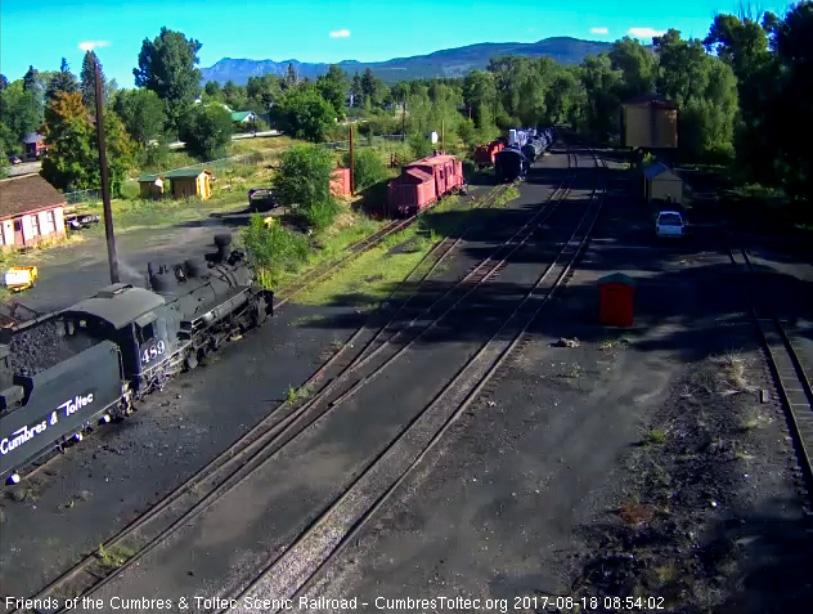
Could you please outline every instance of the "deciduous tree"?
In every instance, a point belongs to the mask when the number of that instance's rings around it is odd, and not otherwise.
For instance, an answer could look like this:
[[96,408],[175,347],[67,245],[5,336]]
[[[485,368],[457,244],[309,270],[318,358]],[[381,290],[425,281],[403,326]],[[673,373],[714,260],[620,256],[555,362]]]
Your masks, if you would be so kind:
[[132,90],[121,90],[115,97],[113,107],[123,122],[132,139],[144,146],[154,139],[158,139],[162,133],[166,122],[165,106],[156,93],[147,89],[136,89]]
[[138,67],[133,70],[136,85],[154,91],[165,103],[168,120],[172,129],[179,129],[183,114],[189,110],[200,90],[201,72],[196,66],[199,62],[198,53],[202,45],[196,40],[187,38],[183,33],[170,30],[164,26],[157,37],[151,41],[144,38],[138,60]]
[[233,133],[233,127],[230,113],[217,103],[208,105],[196,105],[190,110],[181,125],[181,136],[186,144],[186,148],[191,154],[208,160],[223,156]]

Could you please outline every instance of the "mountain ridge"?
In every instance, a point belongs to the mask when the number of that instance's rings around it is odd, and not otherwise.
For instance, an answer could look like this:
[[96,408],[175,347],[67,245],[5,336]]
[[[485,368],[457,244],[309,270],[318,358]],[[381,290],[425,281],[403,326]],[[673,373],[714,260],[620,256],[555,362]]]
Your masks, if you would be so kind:
[[[462,77],[471,70],[484,69],[492,58],[507,55],[518,55],[532,57],[546,56],[565,64],[579,64],[586,55],[608,51],[613,43],[600,41],[591,41],[567,37],[551,37],[532,43],[520,43],[514,42],[500,43],[484,42],[455,48],[438,50],[424,55],[400,57],[380,62],[361,62],[354,60],[344,60],[335,64],[350,72],[362,72],[368,68],[381,79],[388,82],[424,78],[447,77]],[[223,58],[211,66],[201,69],[202,81],[218,81],[221,85],[231,80],[238,85],[245,85],[249,77],[267,74],[285,75],[289,63],[293,64],[301,77],[315,78],[326,72],[331,64],[319,62],[315,63],[302,62],[292,59],[277,62],[273,60],[254,60],[243,58]]]

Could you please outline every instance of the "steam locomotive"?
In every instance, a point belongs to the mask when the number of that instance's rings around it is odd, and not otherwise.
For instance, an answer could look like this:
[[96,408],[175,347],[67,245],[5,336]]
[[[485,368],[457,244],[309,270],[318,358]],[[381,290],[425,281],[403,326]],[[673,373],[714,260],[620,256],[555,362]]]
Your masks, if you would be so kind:
[[216,251],[171,267],[148,265],[147,289],[121,283],[106,287],[93,296],[66,309],[25,324],[0,337],[0,478],[14,485],[20,481],[19,470],[52,449],[73,440],[80,441],[84,433],[96,425],[125,417],[134,411],[134,402],[164,385],[168,378],[182,371],[194,369],[204,357],[232,336],[261,325],[273,312],[273,293],[257,286],[254,271],[241,250],[229,250],[231,235],[215,235]]

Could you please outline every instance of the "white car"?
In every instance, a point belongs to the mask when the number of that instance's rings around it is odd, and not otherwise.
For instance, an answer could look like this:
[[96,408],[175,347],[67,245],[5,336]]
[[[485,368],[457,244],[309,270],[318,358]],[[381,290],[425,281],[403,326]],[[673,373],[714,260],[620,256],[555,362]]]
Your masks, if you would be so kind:
[[661,211],[657,218],[655,228],[657,238],[682,238],[685,234],[685,224],[681,214],[674,211]]

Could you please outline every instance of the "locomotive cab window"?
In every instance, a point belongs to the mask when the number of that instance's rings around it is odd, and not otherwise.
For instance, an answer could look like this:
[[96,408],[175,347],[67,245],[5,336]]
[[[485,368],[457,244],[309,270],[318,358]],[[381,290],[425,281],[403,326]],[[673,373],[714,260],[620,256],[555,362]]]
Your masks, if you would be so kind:
[[144,326],[138,326],[138,337],[140,343],[144,343],[155,338],[155,332],[153,323],[150,323]]

